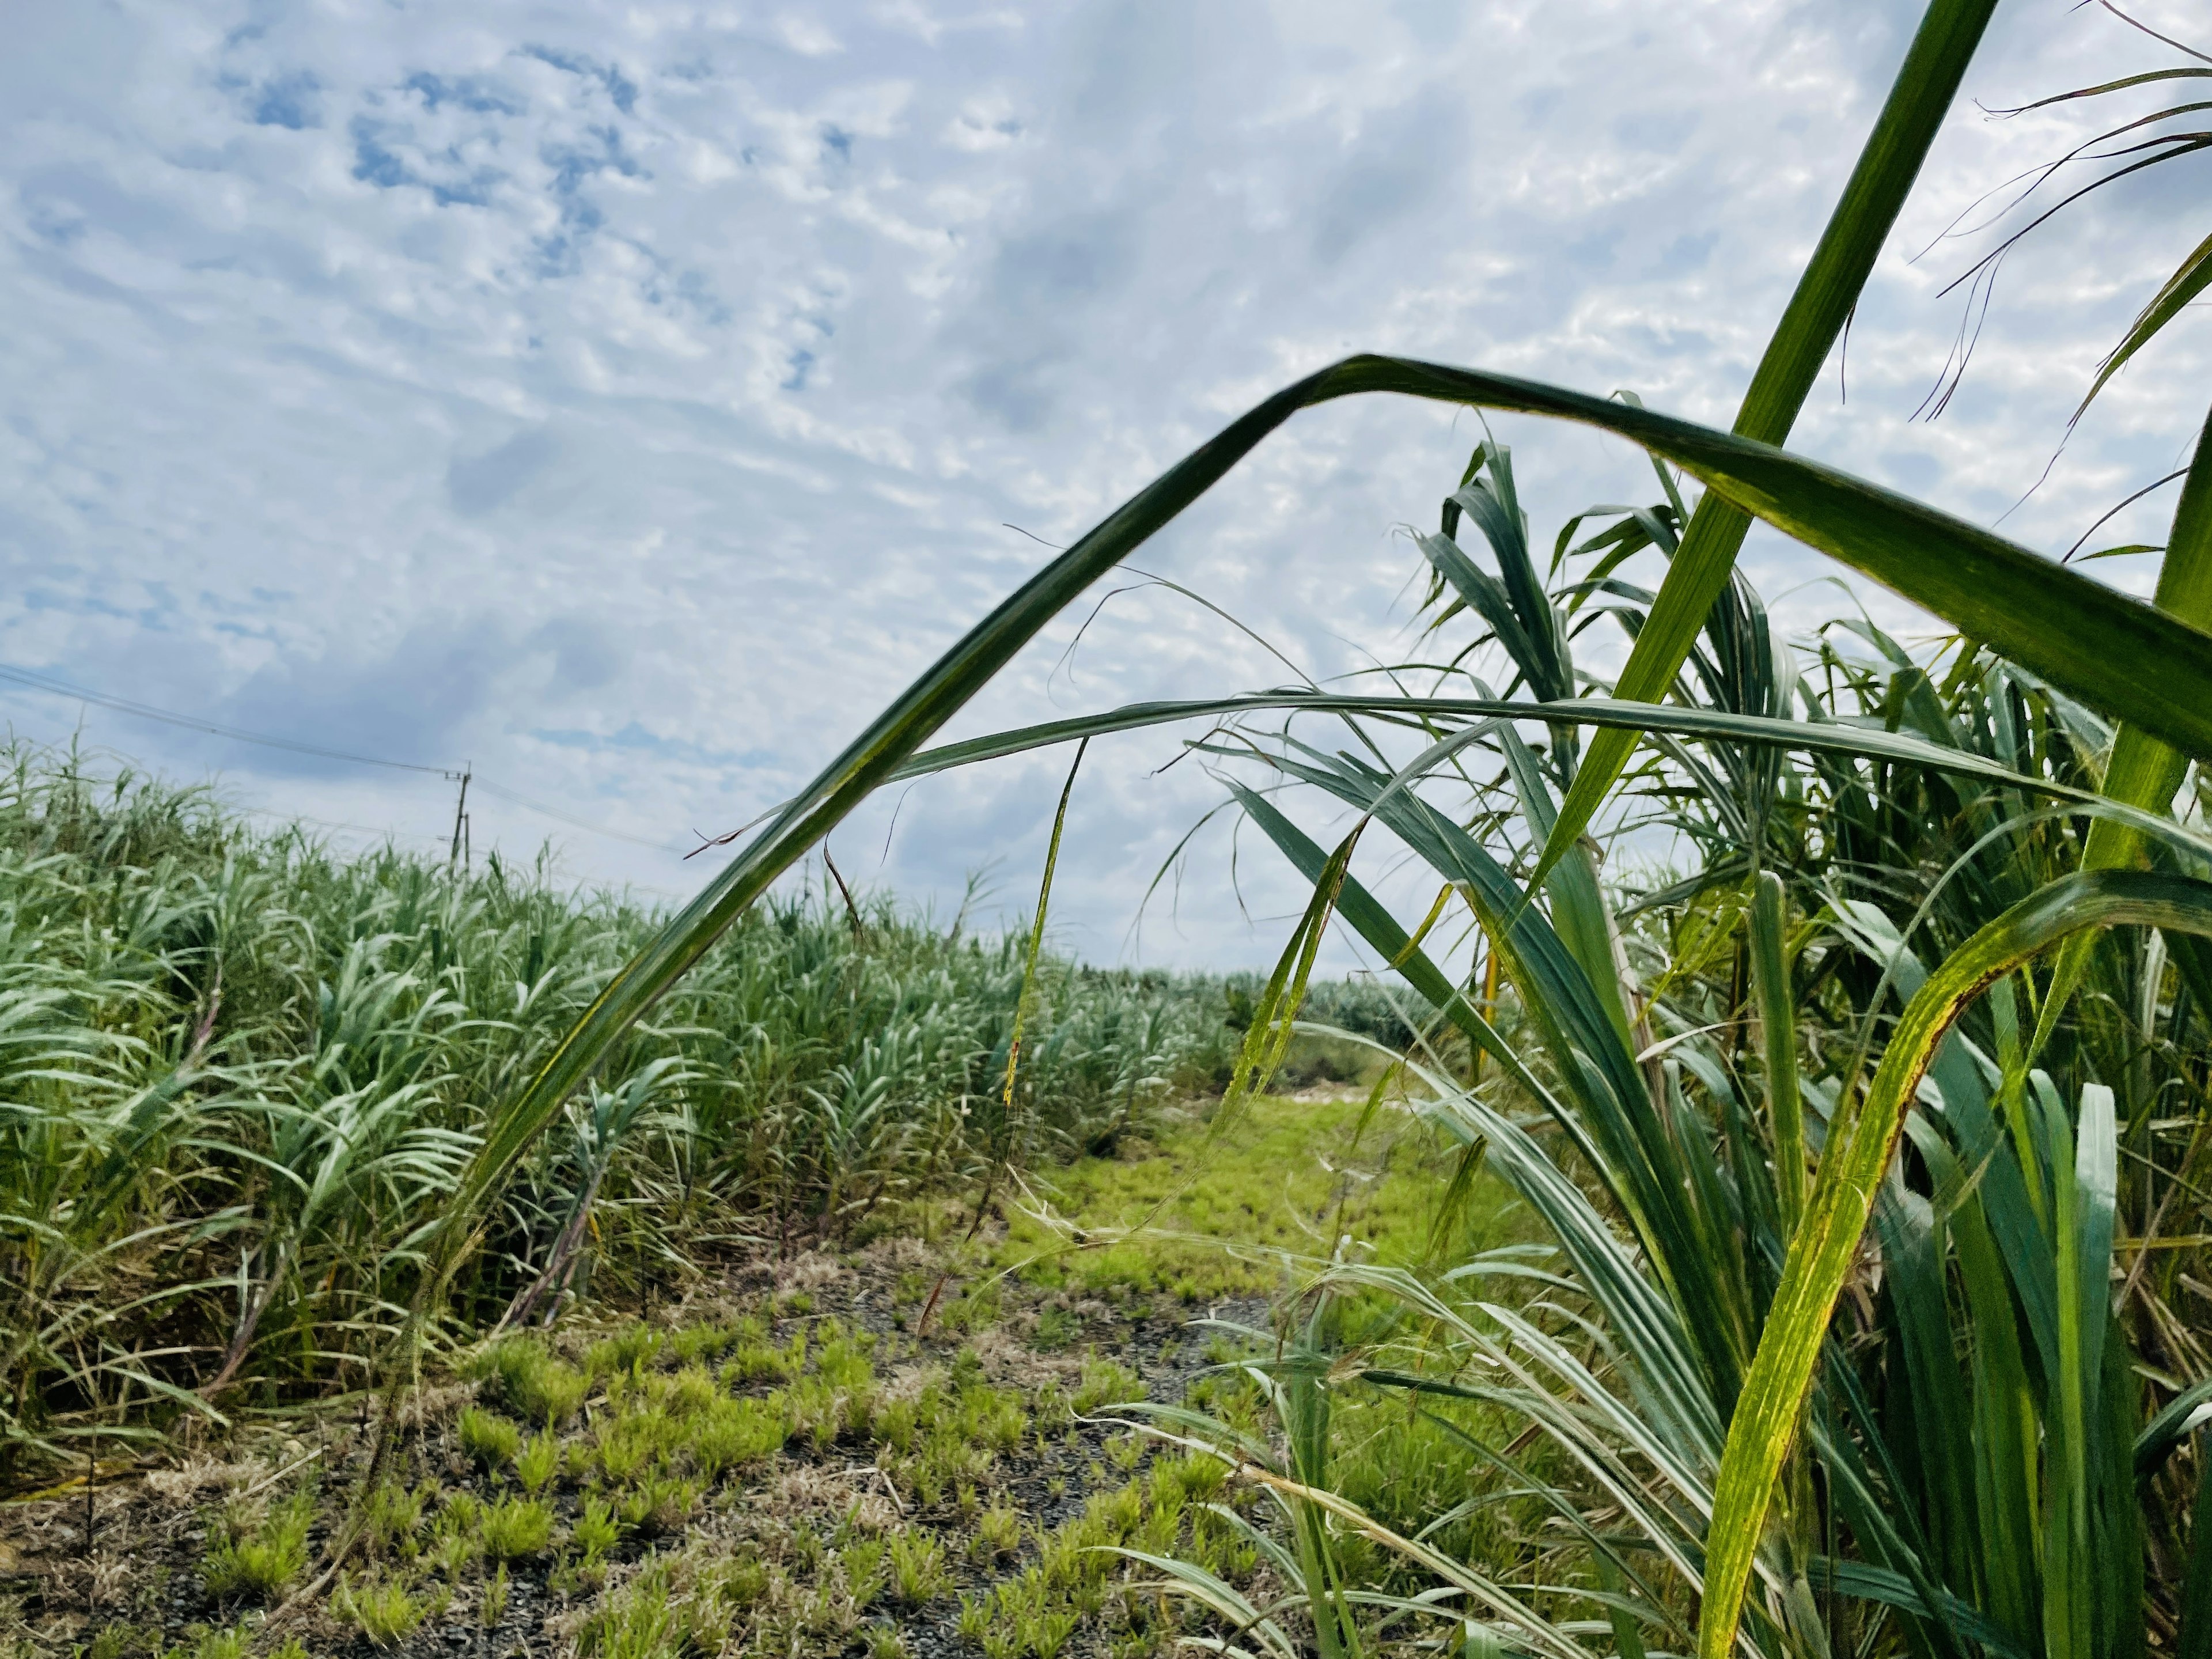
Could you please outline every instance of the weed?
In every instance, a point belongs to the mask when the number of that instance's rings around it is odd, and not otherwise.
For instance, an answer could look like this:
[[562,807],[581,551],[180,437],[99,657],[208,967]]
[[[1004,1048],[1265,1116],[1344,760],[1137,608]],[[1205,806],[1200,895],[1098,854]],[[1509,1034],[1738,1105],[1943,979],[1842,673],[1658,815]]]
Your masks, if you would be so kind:
[[735,1386],[763,1382],[789,1382],[804,1372],[808,1346],[806,1334],[797,1332],[781,1347],[768,1342],[763,1336],[740,1337],[720,1375],[726,1385]]
[[477,1559],[481,1541],[472,1531],[453,1530],[441,1533],[428,1557],[426,1564],[430,1571],[441,1575],[448,1581],[455,1580]]
[[365,1540],[372,1555],[413,1557],[419,1547],[418,1532],[422,1521],[423,1498],[420,1489],[386,1480],[372,1493],[364,1509]]
[[633,1481],[676,1449],[684,1437],[677,1425],[658,1408],[620,1412],[601,1425],[598,1438],[598,1462],[606,1480],[620,1486]]
[[464,1449],[474,1462],[489,1473],[500,1470],[514,1461],[521,1444],[521,1430],[513,1420],[471,1405],[462,1412],[459,1422],[459,1435]]
[[939,1322],[942,1329],[949,1334],[960,1334],[987,1328],[999,1321],[1001,1312],[1001,1299],[995,1284],[973,1290],[951,1300],[941,1311]]
[[620,1374],[638,1376],[658,1352],[664,1340],[661,1331],[639,1322],[592,1346],[586,1355],[585,1371],[588,1376],[611,1378]]
[[671,1416],[681,1419],[696,1417],[717,1403],[722,1397],[710,1372],[702,1365],[693,1364],[680,1370],[666,1387],[664,1406]]
[[1148,1515],[1136,1535],[1137,1547],[1150,1553],[1168,1554],[1173,1553],[1177,1540],[1180,1516],[1177,1511],[1158,1510]]
[[524,1421],[550,1425],[562,1424],[581,1406],[589,1383],[584,1373],[553,1356],[539,1338],[514,1334],[493,1344],[468,1368],[471,1375],[493,1383],[502,1403]]
[[690,1444],[690,1455],[702,1477],[711,1483],[726,1471],[751,1463],[781,1450],[789,1433],[789,1421],[773,1403],[757,1400],[718,1398],[695,1428]]
[[872,1434],[878,1443],[902,1455],[912,1449],[920,1425],[920,1409],[918,1402],[910,1399],[900,1399],[886,1403],[876,1414],[872,1425]]
[[200,1631],[188,1647],[181,1646],[169,1650],[163,1659],[244,1659],[251,1643],[251,1630],[242,1623],[226,1629],[208,1629]]
[[306,1566],[307,1534],[313,1517],[314,1500],[312,1489],[304,1489],[270,1508],[258,1528],[231,1528],[203,1562],[202,1577],[208,1595],[219,1601],[243,1596],[273,1601]]
[[597,1558],[618,1542],[623,1529],[616,1518],[612,1508],[603,1497],[593,1495],[585,1497],[579,1515],[571,1529],[571,1540],[586,1559]]
[[1040,1311],[1030,1340],[1033,1346],[1042,1352],[1054,1352],[1066,1348],[1080,1333],[1080,1322],[1066,1310],[1049,1306]]
[[558,1471],[561,1464],[561,1448],[554,1435],[547,1431],[533,1437],[523,1445],[514,1459],[514,1468],[518,1480],[526,1493],[535,1495],[549,1484]]
[[1173,1507],[1183,1501],[1207,1502],[1218,1494],[1225,1482],[1229,1468],[1220,1459],[1205,1453],[1193,1451],[1178,1457],[1155,1460],[1151,1478],[1152,1502],[1164,1507]]
[[887,1580],[885,1564],[886,1547],[883,1540],[862,1539],[848,1542],[842,1551],[840,1563],[848,1595],[856,1608],[864,1611],[881,1595]]
[[1073,1611],[1056,1610],[1036,1614],[1025,1626],[1024,1646],[1035,1659],[1057,1659],[1074,1629],[1078,1620]]
[[585,1624],[577,1637],[577,1652],[598,1659],[677,1659],[689,1648],[693,1632],[691,1608],[672,1595],[672,1572],[667,1562],[655,1559],[619,1590],[611,1595]]
[[699,1486],[691,1480],[672,1476],[659,1476],[647,1480],[625,1504],[625,1515],[641,1533],[650,1536],[678,1531],[689,1517],[698,1496]]
[[[1117,1542],[1125,1538],[1142,1522],[1145,1508],[1145,1492],[1133,1481],[1111,1492],[1094,1493],[1086,1504],[1085,1518],[1093,1523],[1105,1541]],[[1156,1476],[1152,1485],[1156,1500],[1162,1484]],[[1174,1504],[1163,1507],[1180,1508],[1180,1488]]]
[[[483,1522],[483,1505],[472,1492],[456,1491],[447,1498],[438,1511],[432,1530],[434,1536],[473,1539],[478,1535]],[[420,1497],[414,1499],[419,1511]]]
[[1078,1416],[1089,1416],[1104,1406],[1143,1399],[1145,1394],[1141,1380],[1126,1366],[1111,1360],[1091,1358],[1084,1361],[1080,1383],[1070,1404]]
[[739,1339],[737,1326],[716,1322],[687,1327],[672,1334],[668,1340],[668,1350],[678,1364],[686,1366],[714,1360],[730,1350]]
[[544,1552],[550,1540],[554,1517],[552,1509],[542,1499],[511,1496],[485,1507],[482,1516],[481,1534],[484,1553],[492,1561],[503,1562],[534,1558]]
[[958,1633],[962,1639],[971,1645],[981,1647],[994,1622],[992,1595],[987,1592],[979,1595],[962,1593],[957,1623]]
[[893,1536],[889,1547],[897,1597],[908,1608],[918,1607],[950,1589],[951,1578],[944,1547],[933,1534],[918,1528],[906,1528]]
[[969,1547],[972,1554],[1001,1559],[1011,1559],[1020,1548],[1021,1522],[1018,1512],[1009,1505],[999,1504],[984,1510],[977,1518]]
[[337,1616],[356,1626],[373,1645],[384,1649],[405,1640],[422,1621],[424,1608],[399,1581],[382,1577],[366,1583],[355,1583],[342,1577],[331,1604]]

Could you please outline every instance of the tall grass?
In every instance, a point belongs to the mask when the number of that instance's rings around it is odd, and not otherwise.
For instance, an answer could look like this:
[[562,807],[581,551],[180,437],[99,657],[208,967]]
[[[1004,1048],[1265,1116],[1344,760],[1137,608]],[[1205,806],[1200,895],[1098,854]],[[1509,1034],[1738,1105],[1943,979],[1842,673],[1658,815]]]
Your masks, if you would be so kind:
[[[665,917],[619,895],[569,892],[540,867],[465,871],[389,849],[345,857],[296,832],[258,832],[207,794],[21,748],[0,758],[0,1455],[53,1454],[84,1435],[143,1432],[183,1411],[217,1413],[258,1391],[354,1386],[419,1278],[422,1249],[483,1140],[485,1123]],[[615,1288],[676,1271],[708,1239],[757,1238],[781,1249],[847,1237],[888,1200],[957,1183],[1006,1148],[1001,1093],[1026,942],[933,923],[879,897],[848,909],[802,895],[773,901],[730,931],[651,1023],[629,1031],[502,1189],[454,1306],[472,1324],[550,1316],[595,1277]],[[1014,1156],[1032,1162],[1070,1155],[1143,1124],[1163,1097],[1202,1091],[1228,1067],[1230,1006],[1218,979],[1090,969],[1047,955],[1037,973],[1014,1100]]]
[[[498,1117],[434,1247],[433,1290],[468,1258],[468,1226],[597,1065],[806,849],[883,782],[994,756],[1185,720],[1213,723],[1194,745],[1315,894],[1254,1007],[1234,1088],[1264,1079],[1297,1014],[1323,929],[1343,925],[1395,970],[1432,1029],[1405,1068],[1409,1096],[1515,1188],[1556,1240],[1553,1257],[1477,1256],[1438,1276],[1333,1262],[1256,1375],[1273,1403],[1278,1439],[1181,1415],[1281,1503],[1280,1603],[1254,1608],[1191,1563],[1160,1562],[1168,1579],[1274,1652],[1357,1653],[1377,1608],[1473,1651],[1967,1655],[2212,1652],[2212,1517],[2191,1437],[2212,1387],[2200,1305],[2212,857],[2191,774],[2212,750],[2212,434],[2198,444],[2150,605],[1973,525],[1779,448],[1881,251],[1994,9],[1993,0],[1935,0],[1729,433],[1537,382],[1399,358],[1350,357],[1261,403],[1122,505],[989,615],[830,763],[612,983]],[[1545,562],[1503,447],[1480,447],[1420,550],[1433,572],[1438,653],[1374,690],[1136,707],[921,751],[932,734],[1054,615],[1302,410],[1376,392],[1570,421],[1630,439],[1652,455],[1662,500],[1568,516]],[[1493,1473],[1463,1503],[1534,1505],[1542,1537],[1514,1560],[1468,1561],[1382,1525],[1331,1487],[1334,1395],[1356,1385],[1471,1401],[1526,1425],[1492,1443],[1443,1412]],[[1932,658],[1846,619],[1793,651],[1733,565],[1754,518],[1922,605],[1957,632]],[[1425,1338],[1390,1358],[1340,1350],[1326,1304],[1352,1291],[1398,1297]],[[1443,890],[1429,921],[1410,931],[1358,879],[1383,843],[1426,866]],[[1672,829],[1688,866],[1639,893],[1598,856],[1637,822]],[[2202,246],[2156,291],[2109,362],[2135,362],[2212,276]],[[1352,1534],[1394,1549],[1432,1582],[1418,1601],[1351,1582]],[[1612,695],[1590,696],[1576,642],[1612,616],[1633,641]],[[2109,135],[2112,177],[2212,141],[2125,125]],[[1487,971],[1462,984],[1424,946],[1437,922],[1472,927]],[[2185,66],[2067,95],[2095,98],[2212,74]],[[1299,823],[1332,814],[1328,843]]]

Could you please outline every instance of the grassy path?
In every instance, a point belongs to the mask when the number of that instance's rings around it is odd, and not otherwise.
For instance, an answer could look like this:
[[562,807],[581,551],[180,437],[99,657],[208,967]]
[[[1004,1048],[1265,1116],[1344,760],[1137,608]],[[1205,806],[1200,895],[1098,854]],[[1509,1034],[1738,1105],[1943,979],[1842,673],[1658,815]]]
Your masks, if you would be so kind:
[[[267,1617],[303,1577],[366,1469],[365,1435],[349,1408],[246,1421],[231,1438],[100,1487],[88,1551],[82,1490],[9,1508],[0,1520],[0,1640],[34,1652],[239,1659],[246,1655],[577,1656],[656,1659],[726,1651],[916,1659],[1145,1659],[1204,1620],[1139,1587],[1156,1576],[1109,1552],[1116,1546],[1186,1555],[1255,1595],[1269,1591],[1265,1560],[1208,1504],[1254,1507],[1212,1458],[1161,1449],[1097,1414],[1116,1400],[1188,1398],[1252,1429],[1266,1426],[1256,1392],[1212,1366],[1231,1346],[1194,1318],[1265,1322],[1268,1295],[1343,1232],[1388,1262],[1418,1258],[1429,1239],[1438,1151],[1395,1116],[1361,1124],[1364,1098],[1261,1099],[1230,1125],[1177,1122],[1156,1143],[1077,1162],[1030,1188],[1030,1208],[968,1250],[896,1231],[845,1253],[732,1263],[648,1319],[600,1317],[458,1356],[455,1373],[425,1388],[402,1453],[402,1479],[378,1495],[368,1553],[322,1603]],[[940,1279],[954,1286],[927,1334],[918,1315]],[[925,1231],[957,1239],[961,1229],[942,1212]]]

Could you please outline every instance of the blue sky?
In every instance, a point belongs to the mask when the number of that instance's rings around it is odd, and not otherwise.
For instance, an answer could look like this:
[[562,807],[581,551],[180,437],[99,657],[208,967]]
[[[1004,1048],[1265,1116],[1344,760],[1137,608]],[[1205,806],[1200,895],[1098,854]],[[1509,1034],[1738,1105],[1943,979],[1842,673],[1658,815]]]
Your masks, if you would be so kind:
[[[239,727],[482,774],[474,842],[526,854],[550,835],[570,875],[685,895],[706,873],[662,848],[738,824],[793,787],[1041,558],[1067,539],[1252,400],[1349,349],[1383,349],[1529,374],[1724,423],[1865,132],[1918,9],[1896,1],[1029,4],[405,3],[83,3],[12,9],[0,100],[0,663]],[[2085,131],[2073,111],[1998,120],[1984,112],[2167,58],[2094,7],[2008,0],[1853,327],[1845,403],[1833,363],[1795,440],[1808,451],[2057,550],[2108,505],[2172,465],[2201,416],[2206,336],[2194,320],[2115,387],[2051,465],[2094,364],[2154,283],[2201,235],[2202,173],[2178,167],[2087,207],[2008,260],[1972,372],[1940,422],[1913,421],[1961,321],[1948,283],[1990,240],[1942,234],[1980,196]],[[1443,410],[1370,401],[1304,416],[1145,555],[1323,677],[1404,648],[1417,559],[1403,535],[1456,479],[1474,428]],[[1133,947],[1126,934],[1143,883],[1218,790],[1158,733],[1094,750],[1072,814],[1059,908],[1063,942],[1097,957],[1229,963],[1272,957],[1295,892],[1257,849],[1209,836]],[[1226,692],[1279,680],[1280,666],[1204,608],[1157,587],[1117,594],[1070,659],[1071,617],[962,719],[963,732],[1145,696]],[[0,713],[25,738],[85,739],[180,777],[214,776],[244,806],[434,841],[453,812],[443,781],[225,742],[13,686]],[[1027,902],[1063,763],[1054,757],[935,781],[870,809],[835,840],[847,874],[952,905],[968,872],[990,867],[1005,906]],[[1639,458],[1588,434],[1507,422],[1539,536],[1582,506],[1650,489]],[[1801,626],[1838,603],[1817,558],[1757,537],[1747,567]],[[2115,538],[2157,540],[2166,496],[2112,526]],[[630,839],[574,829],[511,798],[518,793]],[[2136,11],[2179,30],[2191,8],[2170,0]],[[1911,629],[1904,606],[1869,592],[1875,615]]]

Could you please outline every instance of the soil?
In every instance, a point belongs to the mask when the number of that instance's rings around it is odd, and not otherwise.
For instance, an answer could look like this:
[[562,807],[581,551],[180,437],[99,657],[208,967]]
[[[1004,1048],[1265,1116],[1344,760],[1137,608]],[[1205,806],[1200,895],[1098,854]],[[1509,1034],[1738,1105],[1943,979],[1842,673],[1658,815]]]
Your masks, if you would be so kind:
[[[101,1461],[89,1495],[83,1479],[0,1507],[0,1652],[92,1653],[96,1659],[192,1651],[195,1638],[240,1616],[204,1595],[199,1569],[224,1515],[315,1478],[326,1500],[310,1538],[310,1562],[319,1562],[342,1503],[367,1472],[371,1434],[359,1399],[276,1422],[246,1420],[226,1439],[202,1435],[146,1462]],[[1176,1402],[1207,1368],[1208,1318],[1264,1327],[1267,1304],[1255,1297],[1192,1307],[1164,1299],[1082,1300],[1002,1279],[997,1321],[985,1328],[914,1336],[915,1281],[943,1273],[939,1258],[913,1239],[889,1239],[853,1255],[736,1262],[651,1318],[672,1329],[771,1306],[793,1324],[831,1318],[878,1334],[878,1372],[888,1382],[971,1347],[992,1383],[1030,1395],[1051,1379],[1072,1393],[1086,1357],[1114,1359],[1136,1371],[1150,1400]],[[764,1517],[856,1516],[878,1525],[925,1525],[943,1539],[958,1589],[896,1620],[912,1659],[976,1659],[958,1632],[959,1597],[1019,1573],[1036,1553],[1027,1536],[1018,1556],[985,1568],[969,1558],[969,1526],[952,1501],[913,1513],[866,1445],[845,1437],[820,1455],[796,1440],[779,1456],[708,1493],[679,1534],[625,1540],[605,1557],[610,1583],[647,1553],[714,1539],[743,1555]],[[555,1561],[511,1566],[506,1608],[487,1625],[477,1579],[387,1653],[403,1659],[499,1659],[568,1652],[593,1592],[555,1585]],[[1122,1431],[1079,1420],[1040,1449],[1034,1436],[998,1460],[992,1497],[1048,1527],[1078,1516],[1093,1492],[1117,1488],[1151,1462],[1151,1450],[1117,1468],[1109,1446]],[[416,1398],[399,1456],[410,1482],[495,1491],[461,1452],[453,1423],[474,1385],[432,1378]],[[379,1650],[319,1600],[303,1596],[271,1613],[251,1642],[262,1653],[295,1636],[311,1655],[368,1659]],[[625,1319],[580,1319],[566,1342],[574,1347]],[[1065,1659],[1101,1650],[1102,1638],[1079,1626]],[[553,1498],[565,1528],[581,1502],[571,1490]],[[844,1645],[849,1654],[867,1652],[864,1629]]]

